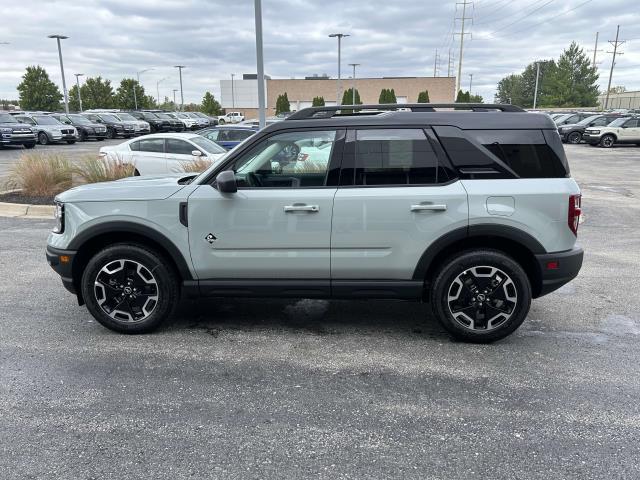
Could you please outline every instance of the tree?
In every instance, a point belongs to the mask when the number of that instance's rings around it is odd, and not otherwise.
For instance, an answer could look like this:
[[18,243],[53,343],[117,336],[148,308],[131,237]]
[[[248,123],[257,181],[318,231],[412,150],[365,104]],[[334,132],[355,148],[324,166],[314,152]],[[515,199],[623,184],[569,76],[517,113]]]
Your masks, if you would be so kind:
[[170,97],[165,96],[163,102],[158,107],[159,109],[169,111],[175,111],[177,110],[176,105],[173,101],[168,98]]
[[461,90],[459,90],[456,99],[455,103],[470,103],[471,101],[471,96],[469,91],[464,92]]
[[499,103],[512,104],[521,106],[525,104],[524,89],[522,77],[521,75],[512,74],[502,79],[498,84],[496,97]]
[[[68,95],[69,107],[70,111],[80,111],[80,106],[78,98],[78,90],[77,85],[73,85],[69,91],[68,90]],[[84,108],[84,104],[83,102],[83,106]]]
[[614,86],[609,89],[609,93],[618,94],[627,92],[626,91],[626,87],[624,86]]
[[587,107],[596,105],[599,92],[597,82],[599,75],[584,51],[576,42],[572,42],[570,46],[564,50],[550,74],[550,78],[546,87],[548,97],[547,101],[553,106],[564,107]]
[[320,96],[316,97],[314,97],[312,102],[312,106],[315,107],[321,106],[325,106],[325,102],[324,97]]
[[394,89],[382,89],[380,94],[379,101],[380,104],[384,104],[388,103],[393,104],[397,103],[397,100]]
[[469,102],[472,103],[484,103],[483,97],[479,95],[470,95],[469,98]]
[[350,89],[345,90],[343,94],[341,105],[357,105],[362,104],[359,93],[358,89],[355,89],[355,103],[353,95],[354,95],[353,88],[348,88]]
[[276,107],[275,111],[276,115],[280,114],[281,113],[290,112],[290,105],[286,91],[284,94],[279,95],[276,101]]
[[202,106],[202,112],[208,115],[218,116],[222,114],[222,109],[220,103],[215,99],[214,95],[207,91],[203,97]]
[[132,110],[136,108],[136,100],[138,109],[144,109],[151,108],[144,87],[136,80],[132,78],[126,78],[122,79],[118,88],[115,93],[115,107],[126,110]]
[[417,103],[428,103],[430,102],[428,89],[424,91],[421,91],[418,95]]
[[98,76],[99,77],[90,77],[86,79],[85,83],[81,86],[80,91],[84,110],[85,109],[115,108],[116,103],[111,81]]
[[[202,111],[202,105],[194,103],[189,103],[184,105],[184,111],[191,112],[197,112]],[[220,111],[222,115],[223,114],[223,110],[221,109]]]
[[27,110],[36,110],[55,111],[60,109],[60,103],[64,97],[58,88],[50,79],[45,69],[39,66],[28,66],[21,82],[17,87],[19,94],[19,100],[21,108]]

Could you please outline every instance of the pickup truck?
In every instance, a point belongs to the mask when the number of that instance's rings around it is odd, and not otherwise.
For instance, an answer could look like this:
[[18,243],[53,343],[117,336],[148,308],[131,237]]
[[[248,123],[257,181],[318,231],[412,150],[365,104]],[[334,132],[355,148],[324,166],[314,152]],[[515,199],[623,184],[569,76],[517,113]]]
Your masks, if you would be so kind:
[[219,124],[222,125],[228,123],[229,123],[233,124],[242,122],[245,118],[243,114],[240,112],[228,112],[223,116],[219,116],[218,119]]

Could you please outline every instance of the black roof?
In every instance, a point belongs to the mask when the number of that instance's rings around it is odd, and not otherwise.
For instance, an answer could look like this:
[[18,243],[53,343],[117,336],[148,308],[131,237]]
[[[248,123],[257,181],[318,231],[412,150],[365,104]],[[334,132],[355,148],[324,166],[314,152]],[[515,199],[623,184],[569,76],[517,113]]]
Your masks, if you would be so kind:
[[[537,113],[530,113],[511,105],[465,104],[394,104],[392,105],[355,105],[355,111],[353,105],[308,108],[296,112],[282,121],[266,127],[269,131],[292,129],[303,127],[324,127],[329,128],[353,126],[407,126],[442,125],[455,126],[462,129],[557,129],[557,126],[547,114]],[[336,114],[343,111],[347,114]],[[411,109],[411,111],[397,109]]]

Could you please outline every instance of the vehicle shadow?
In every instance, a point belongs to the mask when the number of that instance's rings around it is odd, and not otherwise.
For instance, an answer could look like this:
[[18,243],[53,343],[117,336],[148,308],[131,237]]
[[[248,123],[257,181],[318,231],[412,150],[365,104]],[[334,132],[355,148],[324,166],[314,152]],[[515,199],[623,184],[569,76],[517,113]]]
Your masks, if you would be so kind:
[[418,336],[447,340],[451,339],[431,314],[428,305],[418,303],[388,300],[371,300],[353,301],[305,299],[260,299],[238,298],[207,299],[189,300],[181,302],[172,321],[166,324],[165,330],[176,329],[198,329],[215,336],[225,331],[274,330],[284,330],[315,335],[335,335],[355,333],[366,334],[383,333],[397,335]]

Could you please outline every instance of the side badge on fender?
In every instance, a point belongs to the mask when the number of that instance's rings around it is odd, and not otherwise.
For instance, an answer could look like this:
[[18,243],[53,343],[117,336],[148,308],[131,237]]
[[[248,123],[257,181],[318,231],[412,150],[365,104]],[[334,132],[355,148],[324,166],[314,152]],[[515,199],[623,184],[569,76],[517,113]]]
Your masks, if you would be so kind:
[[205,239],[209,244],[213,244],[216,239],[217,241],[217,237],[216,237],[211,233],[209,233],[205,238]]

